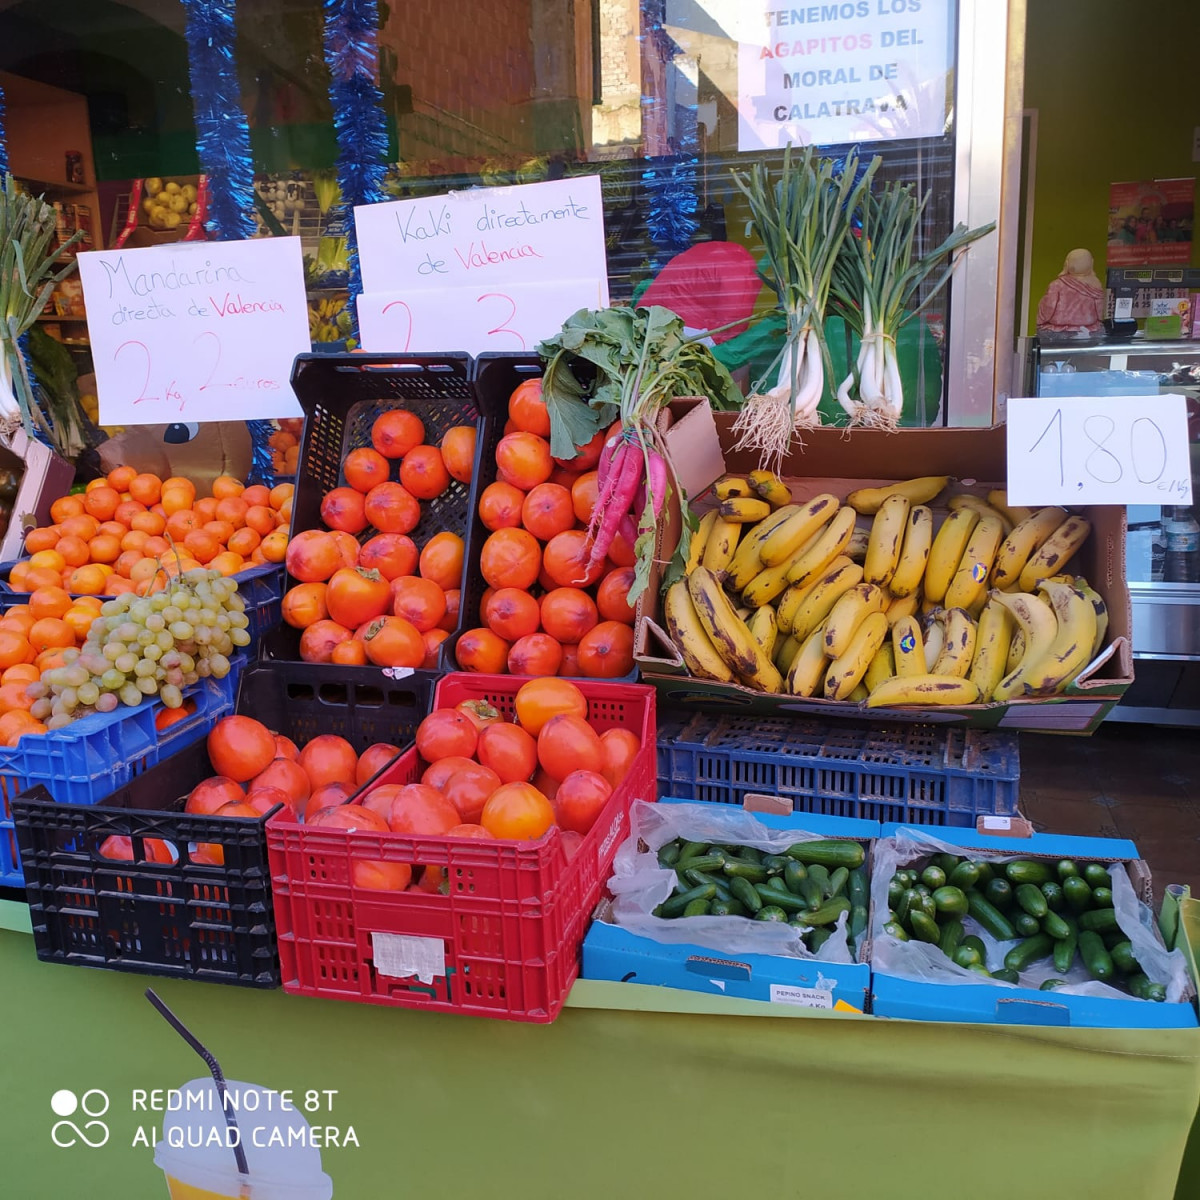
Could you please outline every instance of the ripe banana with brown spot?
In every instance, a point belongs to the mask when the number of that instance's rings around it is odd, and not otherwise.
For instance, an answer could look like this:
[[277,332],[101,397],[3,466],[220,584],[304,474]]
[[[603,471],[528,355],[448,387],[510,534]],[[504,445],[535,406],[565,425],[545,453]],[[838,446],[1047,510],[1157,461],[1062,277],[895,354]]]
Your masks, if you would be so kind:
[[862,569],[860,565],[847,561],[835,560],[828,571],[810,586],[795,612],[792,622],[792,634],[803,640],[818,626],[823,625],[838,599],[862,580]]
[[[861,622],[842,654],[834,659],[826,671],[823,687],[824,698],[834,701],[848,700],[854,690],[863,679],[874,656],[884,642],[888,632],[886,618],[881,610],[868,614]],[[827,626],[826,635],[826,650],[829,642]]]
[[824,573],[829,563],[845,553],[853,536],[855,519],[854,510],[843,506],[827,524],[815,542],[803,548],[799,558],[795,559],[788,575],[789,582],[802,584],[811,582]]
[[735,554],[742,528],[741,524],[727,521],[718,514],[717,518],[708,536],[700,562],[703,567],[719,578],[723,577]]
[[756,498],[738,497],[720,501],[718,511],[723,519],[745,525],[758,523],[770,516],[772,512],[771,506],[765,501]]
[[925,618],[922,628],[922,633],[924,641],[925,668],[927,672],[932,673],[932,667],[940,655],[945,642],[944,610],[939,608]]
[[1011,588],[1018,584],[1027,561],[1063,522],[1067,517],[1066,511],[1054,505],[1040,510],[1017,526],[1006,537],[998,550],[992,573],[992,586],[1003,590]]
[[914,593],[907,596],[892,599],[885,611],[887,615],[890,626],[894,626],[899,619],[906,616],[916,616],[920,610],[920,593]]
[[914,617],[909,616],[899,619],[892,628],[892,641],[895,670],[896,675],[906,677],[920,676],[928,673],[924,643],[920,625]]
[[923,586],[926,599],[938,603],[943,601],[959,565],[971,534],[979,520],[979,514],[973,509],[965,508],[950,512],[934,537],[925,572]]
[[948,507],[951,511],[966,507],[974,508],[981,518],[990,517],[999,520],[1002,526],[1004,535],[1012,531],[1013,525],[1006,515],[992,506],[987,501],[968,493],[959,493],[950,497],[947,502]]
[[792,559],[795,554],[811,537],[838,513],[838,500],[830,494],[823,494],[798,507],[799,511],[775,528],[760,547],[760,558],[764,566],[771,567]]
[[778,638],[773,660],[776,667],[785,678],[789,672],[792,664],[801,647],[800,641],[790,634]]
[[722,501],[735,498],[748,498],[753,496],[754,492],[749,480],[744,477],[734,476],[724,476],[714,484],[714,492],[718,500]]
[[985,606],[978,623],[975,653],[968,675],[969,679],[976,684],[982,697],[990,697],[1004,676],[1008,673],[1007,662],[1013,631],[1013,621],[1006,609],[996,601],[990,599]]
[[778,634],[778,628],[775,610],[769,606],[765,606],[754,611],[747,621],[747,627],[765,656],[773,660],[775,645]]
[[1014,528],[1034,515],[1034,510],[1024,506],[1014,506],[1009,504],[1006,489],[995,489],[988,492],[987,501],[992,507],[1004,514]]
[[1002,678],[1015,671],[1024,657],[1025,647],[1024,635],[1019,627],[1013,631],[1010,641]]
[[994,691],[992,698],[998,701],[1006,701],[1026,695],[1031,672],[1050,652],[1058,635],[1058,622],[1053,608],[1038,596],[1030,593],[1011,594],[993,590],[990,597],[1004,605],[1016,622],[1023,636],[1024,652],[1018,666],[1003,678]]
[[883,612],[886,601],[884,593],[878,586],[863,582],[851,588],[836,601],[826,621],[825,638],[825,649],[830,658],[837,659],[846,654],[860,627],[868,616],[877,614],[883,617],[883,629],[887,629],[886,617]]
[[950,676],[940,676],[931,673],[920,676],[910,677],[896,677],[887,681],[868,696],[867,706],[871,708],[882,707],[939,705],[967,705],[977,703],[980,697],[977,687],[968,680]]
[[1020,575],[1020,585],[1023,591],[1032,591],[1041,581],[1058,573],[1080,548],[1090,533],[1092,525],[1084,517],[1073,515],[1066,520],[1038,549],[1028,560]]
[[866,582],[882,586],[887,584],[894,574],[900,559],[909,511],[911,507],[910,501],[904,495],[895,495],[887,498],[880,506],[874,517],[869,538],[868,550],[864,562],[864,578]]
[[948,609],[944,622],[945,635],[942,648],[930,673],[962,678],[967,676],[974,656],[977,637],[977,629],[975,621],[963,608]]
[[756,609],[772,603],[785,592],[788,586],[787,576],[788,562],[764,569],[746,586],[742,593],[742,601],[751,608]]
[[697,616],[718,652],[732,671],[749,687],[766,692],[778,692],[782,685],[782,678],[770,659],[765,655],[745,624],[740,620],[715,575],[701,565],[688,577],[686,582]]
[[887,679],[893,677],[896,673],[893,644],[889,637],[885,637],[872,658],[862,681],[869,692]]
[[803,642],[790,667],[786,682],[786,690],[795,696],[810,697],[821,687],[826,669],[829,661],[824,649],[824,628],[823,624],[812,631]]
[[1031,667],[1026,676],[1026,685],[1033,694],[1057,693],[1062,691],[1090,662],[1096,630],[1096,616],[1091,601],[1074,586],[1046,579],[1040,586],[1040,592],[1049,599],[1058,622],[1058,633],[1047,655]]
[[719,515],[716,510],[711,510],[700,519],[698,529],[693,532],[689,546],[689,555],[685,568],[685,574],[689,574],[700,564],[705,547],[714,527]]
[[870,530],[856,525],[845,553],[854,561],[862,563],[865,559],[870,541]]
[[699,619],[685,581],[680,580],[666,590],[663,607],[667,630],[692,676],[729,683],[735,682],[735,675],[719,653]]
[[791,504],[791,495],[790,490],[784,482],[774,473],[764,470],[757,470],[750,472],[748,480],[755,493],[763,500],[767,502],[776,510]]
[[1075,584],[1091,602],[1096,616],[1096,631],[1091,658],[1095,657],[1103,647],[1109,622],[1109,617],[1107,607],[1103,599],[1095,589],[1082,577],[1077,577]]
[[893,596],[902,597],[913,595],[920,589],[925,573],[932,545],[934,528],[932,510],[926,506],[918,505],[912,507],[907,516],[903,542],[899,559],[888,585]]
[[762,547],[769,536],[792,516],[801,511],[800,506],[788,506],[773,513],[768,517],[744,531],[726,571],[724,582],[729,591],[740,592],[765,568],[760,555]]
[[928,503],[943,491],[950,481],[950,477],[945,475],[920,477],[879,488],[859,489],[850,493],[845,503],[862,515],[873,515],[890,495],[902,495],[915,505]]
[[999,546],[1004,536],[1003,526],[999,517],[983,515],[971,533],[951,583],[945,594],[946,608],[963,608],[974,616],[981,612],[987,598],[987,582]]

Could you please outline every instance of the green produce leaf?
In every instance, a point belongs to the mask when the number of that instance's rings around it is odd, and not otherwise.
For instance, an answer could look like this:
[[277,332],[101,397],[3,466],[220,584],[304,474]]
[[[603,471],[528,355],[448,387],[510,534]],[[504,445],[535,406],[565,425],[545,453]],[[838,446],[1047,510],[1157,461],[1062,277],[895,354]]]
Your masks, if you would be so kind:
[[578,448],[586,445],[602,427],[602,410],[587,403],[580,398],[573,398],[562,393],[544,393],[551,429],[550,444],[551,454],[556,458],[569,459],[575,456]]

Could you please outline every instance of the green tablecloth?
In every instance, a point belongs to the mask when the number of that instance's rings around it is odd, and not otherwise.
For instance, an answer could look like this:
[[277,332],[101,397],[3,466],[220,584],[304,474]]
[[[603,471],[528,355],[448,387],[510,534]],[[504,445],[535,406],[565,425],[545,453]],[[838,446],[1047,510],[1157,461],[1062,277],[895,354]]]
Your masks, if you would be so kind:
[[[40,964],[27,935],[0,931],[0,1075],[8,1120],[0,1171],[0,1194],[30,1200],[159,1198],[167,1194],[149,1148],[131,1145],[137,1127],[162,1118],[130,1111],[132,1089],[173,1088],[203,1074],[203,1066],[141,997],[150,983],[219,1057],[229,1077],[276,1088],[338,1090],[331,1112],[313,1121],[354,1129],[360,1147],[323,1151],[336,1200],[469,1195],[564,1200],[690,1196],[705,1200],[751,1190],[757,1195],[926,1200],[948,1186],[977,1200],[1062,1196],[1147,1200],[1171,1198],[1200,1090],[1200,1031],[1092,1031],[892,1022],[733,1002],[724,1005],[696,994],[616,984],[580,983],[559,1020],[550,1027],[450,1017]],[[52,1144],[50,1096],[59,1089],[103,1089],[112,1099],[108,1145],[59,1149]]]

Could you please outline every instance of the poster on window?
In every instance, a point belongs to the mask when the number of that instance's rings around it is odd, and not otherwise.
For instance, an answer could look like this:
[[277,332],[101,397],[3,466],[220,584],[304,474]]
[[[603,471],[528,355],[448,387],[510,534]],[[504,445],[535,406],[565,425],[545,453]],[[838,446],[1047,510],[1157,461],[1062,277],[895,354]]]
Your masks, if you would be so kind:
[[939,136],[945,132],[953,59],[953,5],[950,0],[844,0],[840,2],[787,4],[772,0],[721,0],[728,34],[738,41],[739,150],[744,152],[783,148],[787,143],[829,145]]
[[1111,183],[1107,239],[1107,262],[1109,266],[1144,266],[1191,263],[1195,182],[1194,177],[1193,178]]

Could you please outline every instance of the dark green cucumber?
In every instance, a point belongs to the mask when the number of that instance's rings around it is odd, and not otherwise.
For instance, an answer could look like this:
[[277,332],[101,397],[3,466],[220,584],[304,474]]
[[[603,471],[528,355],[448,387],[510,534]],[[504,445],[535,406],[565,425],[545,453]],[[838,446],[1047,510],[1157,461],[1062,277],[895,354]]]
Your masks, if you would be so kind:
[[1007,953],[1004,962],[1005,967],[1019,973],[1025,970],[1034,962],[1049,955],[1052,951],[1054,942],[1047,934],[1040,933],[1026,939]]
[[903,884],[906,888],[913,887],[919,882],[919,873],[914,870],[908,869],[896,872],[896,878],[900,879]]
[[937,913],[957,917],[965,916],[968,911],[967,895],[959,888],[951,885],[945,885],[934,892],[932,897]]
[[1028,883],[1022,883],[1015,888],[1015,896],[1018,904],[1027,914],[1040,921],[1048,913],[1048,905],[1045,897],[1039,887]]
[[1130,974],[1139,970],[1139,966],[1132,950],[1132,944],[1127,938],[1108,949],[1110,956],[1116,969],[1125,974]]
[[1066,980],[1051,977],[1044,980],[1040,986],[1039,990],[1046,991],[1052,991],[1066,985]]
[[792,914],[802,914],[808,911],[806,902],[800,897],[794,895],[781,886],[775,889],[767,884],[759,884],[754,886],[762,901],[764,906],[777,906]]
[[1071,936],[1073,927],[1060,915],[1049,911],[1041,920],[1041,931],[1058,941],[1064,940]]
[[684,918],[708,915],[710,911],[710,902],[706,900],[698,898],[690,902],[684,909],[682,915]]
[[984,886],[997,876],[997,868],[990,863],[986,862],[981,862],[976,864],[979,868],[979,878],[976,886],[980,887]]
[[763,853],[752,847],[740,846],[735,848],[738,856],[747,861],[761,865],[763,862]]
[[1008,916],[1018,936],[1024,938],[1032,937],[1041,931],[1041,923],[1029,914],[1022,911],[1018,911]]
[[660,865],[666,868],[672,868],[680,858],[681,848],[680,841],[676,840],[666,844],[660,848],[657,854],[657,858]]
[[992,973],[988,970],[986,966],[981,963],[975,963],[967,967],[967,970],[986,978],[993,978]]
[[668,899],[661,907],[661,916],[671,918],[680,916],[691,902],[698,899],[710,901],[716,897],[716,888],[714,884],[710,883],[706,885],[695,887],[677,894]]
[[921,912],[915,911],[909,914],[913,935],[920,941],[932,944],[938,944],[940,940],[940,931],[936,922]]
[[1079,876],[1079,870],[1075,861],[1070,859],[1064,859],[1059,861],[1056,868],[1057,876],[1060,882],[1065,882],[1066,878]]
[[909,936],[906,930],[896,921],[889,921],[883,926],[884,932],[898,940],[904,942],[909,941]]
[[727,876],[744,878],[752,883],[766,882],[769,873],[762,864],[750,862],[742,859],[727,857],[723,865],[723,871]]
[[1018,973],[1006,967],[1001,968],[992,972],[992,978],[997,979],[1010,984],[1016,984],[1020,981]]
[[1086,968],[1093,978],[1106,982],[1113,978],[1115,970],[1111,957],[1098,933],[1092,930],[1082,929],[1079,935],[1079,951]]
[[1061,912],[1066,904],[1061,884],[1053,881],[1041,885],[1041,890],[1049,910],[1056,912]]
[[802,884],[807,878],[807,868],[801,863],[789,858],[782,872],[782,879],[789,890],[796,894],[803,895]]
[[777,855],[764,855],[761,863],[767,870],[770,876],[776,876],[784,873],[788,864],[796,861],[783,856]]
[[849,912],[851,907],[849,900],[844,897],[837,897],[827,901],[818,909],[797,914],[803,921],[812,926],[829,925],[834,925],[842,913]]
[[1067,907],[1074,913],[1079,914],[1090,908],[1092,904],[1092,889],[1085,879],[1079,876],[1068,876],[1062,883],[1063,892]]
[[865,931],[868,921],[868,907],[861,905],[852,905],[849,926],[850,936],[856,940]]
[[1068,934],[1064,939],[1056,940],[1053,952],[1055,970],[1061,974],[1065,974],[1071,969],[1076,955],[1078,940],[1078,931],[1075,919],[1065,915],[1061,918],[1068,927]]
[[798,843],[788,848],[787,855],[806,864],[818,864],[830,868],[844,866],[852,870],[862,865],[866,854],[861,843],[852,841],[824,839]]
[[833,934],[832,930],[821,928],[823,929],[815,929],[805,936],[805,942],[811,952],[816,953],[821,947]]
[[1111,888],[1106,886],[1093,888],[1092,899],[1094,906],[1101,908],[1109,908],[1113,907],[1113,897]]
[[1131,994],[1140,999],[1165,1003],[1167,996],[1165,985],[1151,981],[1144,973],[1137,973],[1125,981]]
[[1050,881],[1053,877],[1052,869],[1048,863],[1042,861],[1026,860],[1016,860],[1005,864],[1005,872],[1007,879],[1015,886],[1026,883],[1038,885]]
[[869,881],[865,866],[856,869],[850,875],[848,895],[854,908],[860,906],[869,907]]
[[929,918],[936,921],[938,914],[937,906],[932,895],[922,895],[920,900],[919,909]]
[[947,881],[947,874],[941,867],[934,865],[929,865],[921,872],[921,881],[932,891],[944,886]]
[[986,963],[987,957],[986,947],[981,938],[975,935],[965,935],[960,942],[960,946],[967,946],[975,950],[978,956],[980,961]]
[[754,887],[748,880],[739,876],[731,877],[728,885],[732,896],[742,904],[751,914],[756,913],[763,907],[763,901]]
[[1011,908],[1014,902],[1014,895],[1012,886],[1006,879],[994,878],[986,884],[983,890],[983,894],[986,900],[1000,911],[1005,911]]
[[919,882],[914,885],[914,889],[923,897],[928,897],[932,895],[931,891],[923,882]]
[[752,919],[759,921],[781,923],[787,923],[788,917],[782,908],[775,905],[761,907]]
[[709,914],[715,916],[743,916],[747,914],[745,906],[735,899],[722,900],[718,897],[709,903]]
[[948,877],[957,867],[961,861],[959,856],[946,853],[936,853],[931,857],[930,864],[937,867],[943,871]]
[[697,857],[681,857],[676,864],[677,871],[684,872],[691,870],[709,872],[720,869],[728,859],[725,855],[715,855],[711,854]]
[[1089,863],[1083,869],[1082,873],[1083,877],[1093,889],[1100,887],[1111,887],[1111,877],[1106,867],[1097,863]]
[[827,898],[828,894],[830,874],[828,868],[820,864],[816,864],[808,866],[808,878],[817,884],[820,890],[822,899]]
[[978,884],[981,873],[980,864],[969,861],[962,861],[948,876],[947,883],[964,891],[968,890]]
[[704,872],[690,869],[684,873],[689,886],[704,886],[711,883],[716,887],[716,898],[726,902],[731,896],[726,880],[714,878]]
[[898,907],[900,899],[907,889],[903,882],[897,874],[888,884],[887,900],[889,908],[894,910]]
[[844,894],[849,882],[850,876],[849,868],[837,867],[829,876],[828,888],[826,892],[826,898],[832,898]]
[[810,875],[800,882],[800,894],[810,909],[819,908],[824,898],[819,881]]
[[956,949],[952,957],[954,964],[969,969],[972,965],[983,965],[983,957],[975,947],[964,944],[960,944]]
[[1081,914],[1079,918],[1079,924],[1081,931],[1089,931],[1099,933],[1105,932],[1119,928],[1115,909],[1107,908],[1105,909],[1095,909]]
[[1017,935],[1012,925],[1000,911],[975,890],[967,894],[970,915],[993,937],[1000,941],[1010,941],[1015,939]]
[[954,917],[942,924],[939,942],[939,947],[946,956],[952,959],[954,953],[961,941],[965,933],[964,925],[960,918]]
[[679,859],[700,857],[708,853],[711,843],[703,842],[686,841],[682,844]]

